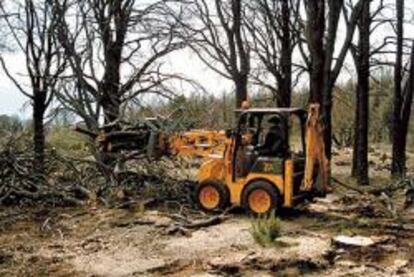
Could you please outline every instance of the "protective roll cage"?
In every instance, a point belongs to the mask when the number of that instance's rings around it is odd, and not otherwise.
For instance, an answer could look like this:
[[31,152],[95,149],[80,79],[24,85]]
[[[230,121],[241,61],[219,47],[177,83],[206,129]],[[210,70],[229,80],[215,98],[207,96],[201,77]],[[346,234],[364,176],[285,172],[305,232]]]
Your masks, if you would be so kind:
[[[303,152],[306,148],[305,137],[305,131],[308,114],[308,112],[302,109],[298,108],[253,108],[245,110],[239,109],[234,112],[239,113],[239,117],[236,129],[231,131],[227,134],[232,137],[233,150],[232,157],[232,179],[235,180],[236,173],[235,171],[235,167],[237,156],[236,154],[241,144],[241,138],[242,140],[241,132],[243,131],[243,127],[246,123],[252,116],[259,119],[258,128],[260,129],[263,122],[263,117],[266,115],[272,115],[280,117],[285,124],[287,131],[289,127],[288,122],[289,122],[288,118],[292,115],[296,116],[299,120],[301,127],[301,139]],[[286,132],[286,138],[287,144],[289,141],[289,132]]]

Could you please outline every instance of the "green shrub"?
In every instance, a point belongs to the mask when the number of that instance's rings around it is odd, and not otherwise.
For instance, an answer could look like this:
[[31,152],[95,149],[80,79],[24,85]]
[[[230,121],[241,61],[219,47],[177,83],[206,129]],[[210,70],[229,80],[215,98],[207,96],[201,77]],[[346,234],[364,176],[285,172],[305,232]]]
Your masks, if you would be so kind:
[[252,222],[252,226],[250,232],[256,242],[260,245],[264,247],[275,245],[275,239],[280,237],[281,222],[280,219],[275,216],[274,212],[273,212],[267,216],[260,217],[256,219]]

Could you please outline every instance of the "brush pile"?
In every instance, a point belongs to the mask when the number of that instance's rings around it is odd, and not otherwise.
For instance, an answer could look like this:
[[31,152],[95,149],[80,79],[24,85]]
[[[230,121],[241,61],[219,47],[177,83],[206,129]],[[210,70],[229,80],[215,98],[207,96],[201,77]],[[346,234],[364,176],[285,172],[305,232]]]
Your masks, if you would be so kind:
[[[33,157],[31,149],[24,148],[19,150],[11,143],[7,143],[0,151],[0,205],[28,205],[38,203],[55,206],[65,206],[82,205],[90,195],[90,191],[86,188],[85,184],[89,178],[85,176],[86,171],[84,172],[72,162],[64,159],[52,151],[47,154],[46,168],[44,174],[37,174],[33,169]],[[89,169],[88,174],[92,173]]]
[[33,168],[33,158],[32,149],[28,146],[15,139],[11,139],[0,148],[0,205],[14,205],[25,206],[30,205],[63,206],[72,206],[90,204],[103,204],[107,206],[117,206],[123,202],[138,198],[154,198],[157,202],[172,201],[181,203],[190,201],[192,183],[188,174],[182,171],[188,166],[185,160],[173,161],[166,158],[158,161],[132,160],[118,157],[115,167],[105,166],[92,157],[81,159],[69,158],[58,153],[52,149],[48,149],[46,155],[46,165],[44,174],[38,174]]

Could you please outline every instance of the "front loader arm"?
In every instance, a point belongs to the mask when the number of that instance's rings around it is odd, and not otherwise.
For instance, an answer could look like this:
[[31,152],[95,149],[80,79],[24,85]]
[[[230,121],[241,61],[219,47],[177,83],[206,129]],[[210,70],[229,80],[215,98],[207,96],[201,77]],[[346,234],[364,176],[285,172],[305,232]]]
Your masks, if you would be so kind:
[[329,184],[330,174],[330,162],[326,156],[323,132],[324,130],[320,118],[320,104],[310,104],[309,107],[308,116],[305,128],[305,146],[306,144],[305,155],[306,160],[304,176],[301,190],[306,191],[311,191],[316,180],[317,174],[321,174],[322,188],[325,192],[331,189]]

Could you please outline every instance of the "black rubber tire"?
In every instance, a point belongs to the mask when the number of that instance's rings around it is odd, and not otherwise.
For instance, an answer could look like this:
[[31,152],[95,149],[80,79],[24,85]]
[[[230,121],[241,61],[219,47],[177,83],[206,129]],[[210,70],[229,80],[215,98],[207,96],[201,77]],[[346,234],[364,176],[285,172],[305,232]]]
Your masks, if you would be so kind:
[[[193,197],[195,202],[199,208],[207,212],[221,211],[228,207],[230,203],[230,193],[227,187],[222,182],[215,180],[207,180],[198,184],[196,187],[194,197]],[[215,188],[218,192],[220,198],[219,203],[216,208],[210,209],[205,207],[200,203],[199,199],[199,195],[201,191],[205,186],[211,186]]]
[[[260,181],[254,181],[251,183],[247,185],[242,194],[242,205],[248,212],[250,214],[254,216],[258,216],[267,215],[271,214],[272,212],[277,213],[278,209],[279,208],[281,203],[279,203],[280,199],[280,194],[275,186],[270,183],[266,181],[258,180]],[[270,195],[271,199],[271,204],[270,208],[266,213],[262,213],[262,214],[257,213],[250,208],[248,199],[250,194],[257,189],[261,189],[265,191]]]

